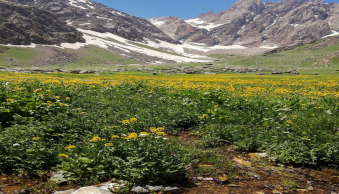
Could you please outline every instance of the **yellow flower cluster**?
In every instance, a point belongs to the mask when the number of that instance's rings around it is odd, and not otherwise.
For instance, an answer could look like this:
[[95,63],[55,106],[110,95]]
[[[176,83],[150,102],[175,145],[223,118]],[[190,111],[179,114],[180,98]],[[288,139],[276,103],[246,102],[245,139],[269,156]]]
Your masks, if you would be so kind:
[[75,149],[77,147],[73,145],[71,145],[67,147],[64,148],[67,149]]
[[34,137],[33,140],[36,141],[40,140],[40,137]]
[[97,136],[94,137],[90,140],[88,141],[93,142],[100,142],[105,140],[106,139],[102,139],[99,137],[95,137]]
[[67,158],[69,157],[69,156],[65,154],[59,154],[58,157],[64,158],[62,157]]
[[[9,81],[14,84],[26,83],[33,82],[37,80],[44,84],[47,83],[61,85],[77,86],[80,85],[89,85],[93,87],[109,87],[127,83],[130,84],[136,84],[139,82],[147,83],[155,87],[164,88],[175,91],[185,90],[190,89],[204,91],[208,91],[217,89],[231,92],[234,97],[261,97],[264,99],[271,97],[279,97],[289,95],[297,95],[306,96],[314,98],[331,97],[339,98],[339,91],[336,89],[339,84],[339,77],[334,75],[330,75],[322,77],[315,77],[303,75],[295,76],[268,76],[260,77],[253,75],[227,75],[223,74],[217,75],[184,75],[162,76],[152,77],[132,75],[123,73],[118,75],[99,76],[93,75],[80,75],[69,77],[57,77],[53,74],[46,75],[42,74],[2,74],[0,77],[0,81]],[[40,88],[33,91],[37,92],[41,90]],[[131,119],[127,121],[131,123]]]
[[120,137],[116,135],[112,135],[111,138],[114,139],[118,139]]
[[103,146],[108,147],[112,147],[114,145],[111,143],[107,143]]
[[204,114],[198,118],[202,119],[207,119],[208,118],[208,114]]

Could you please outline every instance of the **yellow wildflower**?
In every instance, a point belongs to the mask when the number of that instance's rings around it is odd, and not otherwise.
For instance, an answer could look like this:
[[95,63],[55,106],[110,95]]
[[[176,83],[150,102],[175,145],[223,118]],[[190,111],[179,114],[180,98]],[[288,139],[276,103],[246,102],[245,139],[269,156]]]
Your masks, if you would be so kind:
[[163,131],[166,130],[162,127],[158,127],[157,130],[159,131]]
[[40,137],[34,137],[33,140],[35,141],[40,140]]
[[114,145],[111,143],[107,143],[106,142],[105,147],[112,147]]
[[93,137],[91,141],[90,139],[90,142],[101,142],[103,140],[99,137]]
[[158,132],[155,134],[160,135],[166,136],[165,135],[167,134],[164,132]]
[[136,133],[129,133],[127,137],[127,139],[136,139],[138,136],[138,134]]
[[157,128],[153,127],[150,127],[151,132],[154,133],[158,132]]
[[208,118],[208,114],[204,114],[198,118],[202,119],[207,119]]
[[122,121],[122,125],[123,124],[127,125],[131,123],[130,122],[129,120],[126,120]]
[[137,118],[130,118],[130,123],[133,124],[137,122]]
[[71,145],[67,147],[64,148],[67,149],[75,149],[77,147],[73,145]]
[[70,97],[66,97],[66,100],[70,100]]
[[46,90],[46,92],[51,92],[51,90]]
[[58,157],[62,157],[61,158],[63,157],[66,158],[70,157],[68,155],[64,154],[59,154]]
[[111,137],[112,139],[116,139],[120,137],[116,135],[112,135]]
[[35,93],[39,91],[41,91],[40,87],[39,89],[34,90],[33,92]]
[[139,135],[139,137],[144,137],[149,136],[149,133],[145,132],[141,132]]
[[215,104],[214,108],[218,108],[220,106],[216,105]]
[[304,131],[301,133],[304,135],[308,134]]
[[56,99],[60,99],[60,97],[58,96],[55,97]]
[[7,101],[14,101],[14,99],[4,99]]

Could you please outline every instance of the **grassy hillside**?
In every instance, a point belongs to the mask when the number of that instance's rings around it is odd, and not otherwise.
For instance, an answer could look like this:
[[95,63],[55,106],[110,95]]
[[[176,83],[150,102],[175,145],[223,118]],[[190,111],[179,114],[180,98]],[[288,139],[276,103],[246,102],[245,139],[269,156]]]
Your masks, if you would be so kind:
[[[104,65],[121,64],[128,64],[137,63],[136,61],[126,58],[125,58],[107,50],[97,47],[93,46],[89,46],[77,50],[71,49],[62,49],[51,47],[46,47],[38,46],[35,48],[24,48],[12,47],[0,46],[0,66],[12,68],[17,67],[29,67],[34,66],[71,68],[78,67],[92,67],[92,68]],[[61,59],[66,57],[70,58],[69,62]]]
[[209,55],[212,57],[216,57],[221,59],[220,65],[221,64],[232,66],[259,67],[284,70],[293,69],[304,71],[318,71],[339,69],[339,36],[319,40],[308,44],[297,47],[291,50],[287,50],[275,53],[251,56],[239,55],[221,54],[217,54]]

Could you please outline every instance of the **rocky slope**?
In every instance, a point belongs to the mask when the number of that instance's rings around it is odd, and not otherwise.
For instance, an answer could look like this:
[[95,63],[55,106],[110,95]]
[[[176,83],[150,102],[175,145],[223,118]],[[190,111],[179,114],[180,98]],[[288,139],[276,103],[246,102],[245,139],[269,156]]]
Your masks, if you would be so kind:
[[137,41],[143,41],[147,39],[156,41],[156,39],[175,43],[175,41],[156,27],[153,24],[146,20],[141,18],[135,17],[95,2],[88,0],[7,0],[15,3],[38,7],[44,10],[48,10],[56,15],[57,18],[68,23],[68,25],[78,28],[100,32],[109,32],[130,40]]
[[[240,45],[252,47],[261,46],[279,46],[318,39],[329,34],[333,31],[339,30],[339,3],[326,4],[321,0],[300,0],[285,0],[278,2],[263,2],[260,0],[238,0],[227,10],[217,13],[210,12],[200,15],[198,18],[186,20],[186,24],[182,22],[175,27],[173,22],[164,21],[157,27],[174,38],[178,38],[169,30],[178,29],[177,34],[181,34],[180,41],[203,43],[210,46],[217,45]],[[181,30],[180,26],[184,26],[189,25],[196,28],[195,32],[185,30]],[[151,22],[158,21],[154,17]]]
[[31,43],[42,44],[58,45],[63,42],[67,42],[71,43],[78,42],[82,42],[86,41],[82,38],[82,33],[78,32],[75,28],[68,26],[63,22],[59,21],[54,15],[49,12],[45,11],[32,7],[20,6],[16,6],[4,1],[0,1],[0,44],[26,45],[30,45]]

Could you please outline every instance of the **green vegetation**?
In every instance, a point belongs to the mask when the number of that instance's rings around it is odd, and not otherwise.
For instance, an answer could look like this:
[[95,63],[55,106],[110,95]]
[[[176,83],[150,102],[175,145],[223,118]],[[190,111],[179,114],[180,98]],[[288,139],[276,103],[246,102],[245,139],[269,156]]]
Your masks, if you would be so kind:
[[[0,171],[7,173],[18,172],[22,174],[41,175],[53,170],[63,170],[70,180],[80,184],[91,184],[113,178],[126,180],[132,183],[163,183],[182,179],[186,177],[205,176],[216,177],[227,174],[229,180],[238,173],[230,159],[221,154],[225,144],[230,144],[240,151],[267,151],[272,160],[292,164],[332,167],[338,167],[339,155],[338,143],[339,139],[339,106],[337,84],[338,80],[333,77],[328,82],[323,78],[315,79],[307,77],[268,77],[259,79],[247,76],[239,77],[177,76],[171,81],[166,78],[153,80],[146,77],[132,77],[132,75],[102,76],[57,74],[53,75],[22,75],[12,79],[13,74],[2,73],[0,84]],[[193,139],[189,141],[180,141],[181,132],[188,132]],[[295,183],[287,178],[283,184],[293,188]],[[307,84],[308,90],[303,89]]]

